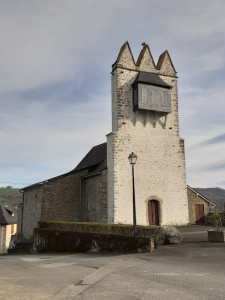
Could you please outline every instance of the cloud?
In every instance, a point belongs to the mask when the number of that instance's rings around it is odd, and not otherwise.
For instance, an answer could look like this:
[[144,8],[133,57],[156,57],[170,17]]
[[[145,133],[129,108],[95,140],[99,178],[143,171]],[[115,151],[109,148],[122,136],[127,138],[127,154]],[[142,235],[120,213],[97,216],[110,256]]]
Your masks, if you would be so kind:
[[[44,84],[50,84],[61,80],[66,81],[75,78],[79,80],[80,74],[89,70],[88,65],[96,66],[96,55],[99,51],[99,59],[101,56],[104,42],[105,42],[107,29],[111,26],[113,21],[112,17],[107,19],[111,5],[111,14],[116,9],[111,4],[108,11],[103,4],[104,12],[96,16],[93,3],[86,1],[81,2],[67,1],[63,3],[60,1],[22,1],[6,3],[1,8],[0,18],[1,28],[1,59],[0,64],[2,72],[0,87],[0,91],[23,90]],[[94,5],[98,6],[102,1],[96,1]]]
[[[2,73],[0,85],[0,91],[21,90],[35,86],[74,78],[79,79],[81,72],[89,72],[101,70],[107,70],[102,60],[109,59],[111,64],[116,57],[115,50],[128,38],[134,45],[134,52],[138,54],[140,50],[140,42],[149,37],[149,41],[157,53],[157,59],[167,46],[175,54],[179,66],[181,59],[188,72],[199,72],[203,70],[211,70],[221,66],[224,50],[224,31],[225,23],[222,12],[224,7],[223,1],[218,5],[214,5],[209,1],[183,1],[179,3],[173,0],[168,3],[164,1],[150,1],[142,0],[142,5],[137,1],[107,1],[103,0],[89,1],[77,1],[67,0],[63,2],[58,0],[34,1],[20,0],[22,1],[2,1],[0,16],[1,32],[0,69]],[[184,71],[183,67],[178,69]],[[210,40],[210,49],[208,50]]]
[[107,141],[105,135],[110,132],[110,99],[108,95],[102,94],[90,94],[86,95],[86,100],[82,102],[75,99],[71,100],[74,96],[73,91],[67,95],[65,102],[63,90],[53,97],[47,93],[42,93],[42,98],[39,100],[40,92],[33,92],[33,97],[32,101],[19,94],[13,94],[1,103],[3,109],[0,110],[1,156],[1,161],[17,163],[27,165],[45,166],[51,168],[57,165],[58,169],[68,171],[74,168],[79,161],[91,147],[99,143]]
[[220,181],[222,182],[218,182],[218,185],[223,187],[224,189],[225,187],[225,181]]
[[216,144],[221,143],[225,143],[225,134],[220,134],[222,135],[219,135],[213,138],[207,140],[200,143],[199,145],[203,146]]
[[194,88],[192,92],[187,93],[183,93],[181,88],[180,103],[180,118],[181,130],[183,131],[184,137],[189,137],[189,136],[198,134],[201,141],[203,138],[207,139],[209,135],[216,135],[224,131],[225,121],[224,115],[225,107],[225,103],[223,100],[223,96],[225,92],[225,87],[218,89],[199,88],[199,89]]
[[[225,123],[224,115],[225,105],[223,98],[225,91],[224,78],[225,54],[225,21],[224,17],[225,1],[218,1],[216,5],[210,0],[186,1],[144,0],[140,1],[134,0],[115,1],[103,0],[90,1],[58,0],[25,0],[15,1],[1,0],[0,21],[1,46],[0,51],[0,130],[1,137],[0,163],[8,163],[2,167],[2,174],[7,173],[7,181],[11,177],[15,183],[20,177],[25,183],[27,177],[38,181],[68,171],[75,166],[92,146],[105,141],[105,135],[111,130],[110,93],[110,77],[111,65],[115,60],[122,44],[128,40],[136,60],[143,41],[149,43],[155,62],[164,50],[168,49],[179,76],[180,135],[186,139],[186,151],[188,175],[194,186],[214,182],[221,182],[221,173],[213,178],[205,171],[201,174],[193,169],[196,165],[200,167],[209,159],[211,164],[216,163],[216,158],[223,161],[224,157],[223,143],[212,139],[223,135]],[[209,150],[206,144],[200,150],[194,149],[194,145],[210,140],[214,148]]]
[[204,165],[197,170],[202,171],[225,171],[225,161],[222,161],[218,162],[214,162],[213,164],[209,164],[205,166]]

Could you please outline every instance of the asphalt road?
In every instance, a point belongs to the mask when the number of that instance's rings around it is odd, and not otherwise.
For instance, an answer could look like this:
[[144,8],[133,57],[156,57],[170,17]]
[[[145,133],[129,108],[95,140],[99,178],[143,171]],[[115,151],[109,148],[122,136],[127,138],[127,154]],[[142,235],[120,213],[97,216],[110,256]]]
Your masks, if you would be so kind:
[[10,255],[0,256],[0,300],[16,299],[31,300],[42,299],[105,299],[110,300],[129,299],[183,299],[225,299],[225,243],[208,243],[205,239],[205,227],[194,227],[190,229],[182,228],[185,238],[185,242],[179,245],[170,245],[162,246],[153,253],[121,255],[103,254],[40,255]]

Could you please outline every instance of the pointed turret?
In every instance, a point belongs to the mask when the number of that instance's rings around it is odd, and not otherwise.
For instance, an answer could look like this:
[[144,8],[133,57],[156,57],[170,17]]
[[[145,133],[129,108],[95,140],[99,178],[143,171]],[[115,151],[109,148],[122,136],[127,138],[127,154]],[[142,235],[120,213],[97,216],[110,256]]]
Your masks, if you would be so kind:
[[135,63],[132,52],[131,50],[128,42],[125,42],[123,46],[121,48],[116,61],[113,65],[113,69],[114,69],[119,66],[121,67],[135,69]]
[[155,63],[153,58],[148,44],[144,43],[142,43],[143,48],[142,49],[139,55],[136,65],[140,67],[138,68],[142,71],[151,72],[155,72],[156,70],[156,68]]
[[162,74],[167,75],[176,76],[176,71],[175,69],[172,61],[168,51],[166,49],[160,56],[157,64],[157,68]]

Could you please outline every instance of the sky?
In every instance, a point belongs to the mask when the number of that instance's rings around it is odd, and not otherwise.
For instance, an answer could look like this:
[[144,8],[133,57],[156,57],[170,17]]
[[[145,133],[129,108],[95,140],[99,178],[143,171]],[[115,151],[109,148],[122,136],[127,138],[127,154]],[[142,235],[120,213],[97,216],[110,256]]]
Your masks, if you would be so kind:
[[225,0],[219,0],[169,0],[50,0],[0,0],[0,182],[0,186],[9,185],[20,188],[67,172],[73,169],[94,145],[106,142],[106,134],[111,133],[111,65],[115,62],[121,46],[128,41],[136,60],[144,42],[148,44],[156,64],[161,53],[168,49],[178,75],[180,136],[185,139],[187,182],[192,187],[225,187],[225,34]]

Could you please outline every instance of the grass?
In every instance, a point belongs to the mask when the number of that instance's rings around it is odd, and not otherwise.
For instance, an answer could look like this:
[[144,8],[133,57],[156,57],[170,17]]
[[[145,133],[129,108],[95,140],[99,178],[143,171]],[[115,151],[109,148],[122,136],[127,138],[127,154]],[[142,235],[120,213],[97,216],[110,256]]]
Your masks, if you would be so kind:
[[0,190],[0,194],[14,194],[19,192],[19,189],[10,187],[1,187]]

